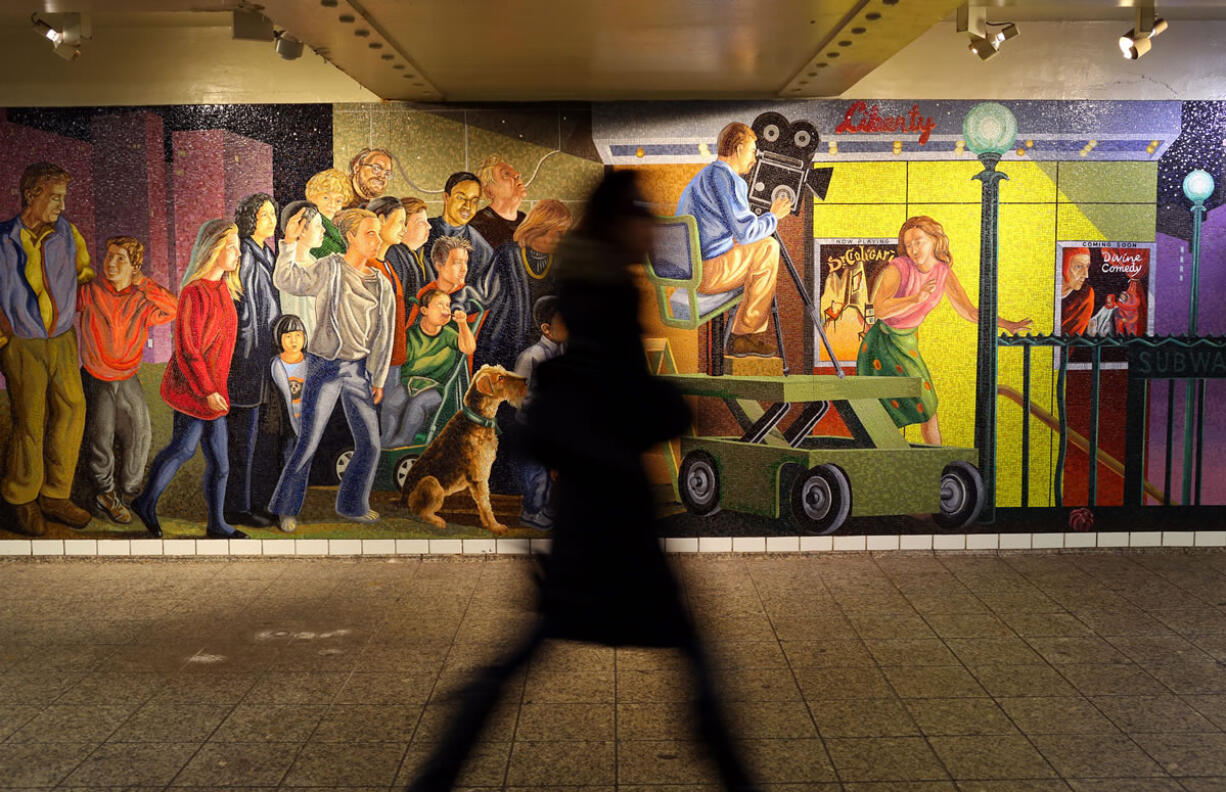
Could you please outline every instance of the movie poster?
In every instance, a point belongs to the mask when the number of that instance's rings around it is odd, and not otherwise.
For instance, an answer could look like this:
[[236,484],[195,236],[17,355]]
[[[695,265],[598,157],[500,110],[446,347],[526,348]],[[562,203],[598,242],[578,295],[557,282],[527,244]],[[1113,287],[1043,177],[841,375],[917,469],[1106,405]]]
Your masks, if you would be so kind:
[[[854,367],[860,342],[874,318],[871,304],[872,292],[878,274],[897,253],[897,239],[815,239],[815,260],[819,262],[819,278],[816,285],[817,301],[824,331],[829,338],[839,362]],[[818,365],[829,365],[829,357],[815,330],[814,347]]]
[[[1112,336],[1144,335],[1153,333],[1153,286],[1151,276],[1156,244],[1148,243],[1066,241],[1057,243],[1055,331],[1063,335]],[[1126,352],[1121,348],[1105,348],[1102,352],[1103,368],[1125,368]],[[1070,351],[1070,368],[1088,367],[1091,357],[1089,347],[1073,347]]]

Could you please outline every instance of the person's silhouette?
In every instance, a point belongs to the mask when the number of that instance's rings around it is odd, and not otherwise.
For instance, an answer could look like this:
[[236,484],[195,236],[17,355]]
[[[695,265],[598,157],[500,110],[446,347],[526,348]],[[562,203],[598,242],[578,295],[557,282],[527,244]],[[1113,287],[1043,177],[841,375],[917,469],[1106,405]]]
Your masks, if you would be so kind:
[[557,638],[620,646],[672,647],[681,650],[690,662],[695,684],[698,727],[727,789],[745,789],[751,786],[715,694],[711,671],[697,632],[684,606],[655,529],[653,497],[640,455],[656,444],[680,434],[690,425],[690,411],[678,392],[667,383],[648,375],[638,319],[638,292],[629,268],[641,261],[650,247],[654,221],[640,198],[632,172],[609,173],[591,196],[578,231],[564,242],[558,257],[559,309],[569,333],[566,352],[536,369],[534,395],[511,439],[519,449],[556,473],[552,552],[541,562],[539,620],[520,645],[501,661],[485,669],[456,698],[459,704],[436,749],[408,788],[409,792],[443,792],[450,789],[506,681],[530,659],[546,638]]

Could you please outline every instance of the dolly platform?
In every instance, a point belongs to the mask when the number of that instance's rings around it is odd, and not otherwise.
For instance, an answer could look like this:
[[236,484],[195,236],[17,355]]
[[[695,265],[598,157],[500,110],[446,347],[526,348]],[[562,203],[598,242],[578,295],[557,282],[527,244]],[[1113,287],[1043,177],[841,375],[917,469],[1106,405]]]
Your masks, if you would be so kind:
[[[921,379],[900,377],[838,377],[826,375],[795,375],[787,377],[709,376],[698,374],[671,374],[663,376],[687,395],[722,399],[743,431],[741,437],[681,437],[681,459],[677,479],[678,495],[688,511],[702,516],[724,509],[774,518],[790,517],[799,529],[824,534],[835,533],[848,517],[928,513],[944,528],[958,528],[974,522],[983,506],[984,487],[976,465],[976,449],[908,443],[878,400],[920,396]],[[818,436],[810,432],[833,406],[852,436]],[[784,430],[779,426],[795,405],[804,405]]]

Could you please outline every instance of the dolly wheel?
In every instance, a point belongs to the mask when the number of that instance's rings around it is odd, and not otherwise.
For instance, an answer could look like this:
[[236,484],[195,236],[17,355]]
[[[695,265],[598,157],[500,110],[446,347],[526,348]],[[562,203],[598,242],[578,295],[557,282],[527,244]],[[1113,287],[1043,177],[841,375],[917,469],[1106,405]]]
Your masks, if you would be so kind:
[[336,483],[339,484],[353,457],[354,449],[345,449],[337,454],[333,466]]
[[820,535],[832,534],[843,524],[851,510],[851,488],[845,473],[836,465],[822,463],[797,477],[791,489],[791,507],[793,520],[800,529],[815,532]]
[[415,456],[406,456],[398,460],[395,464],[393,471],[393,476],[397,491],[403,490],[404,485],[409,475],[411,468],[418,458]]
[[950,529],[962,528],[974,522],[978,517],[984,505],[985,495],[985,487],[979,471],[971,464],[959,461],[951,463],[944,468],[940,483],[940,512],[933,514],[934,521],[943,528]]
[[682,502],[688,511],[696,515],[705,516],[716,513],[719,509],[720,488],[718,470],[714,458],[705,451],[691,451],[683,460],[678,473],[679,490]]

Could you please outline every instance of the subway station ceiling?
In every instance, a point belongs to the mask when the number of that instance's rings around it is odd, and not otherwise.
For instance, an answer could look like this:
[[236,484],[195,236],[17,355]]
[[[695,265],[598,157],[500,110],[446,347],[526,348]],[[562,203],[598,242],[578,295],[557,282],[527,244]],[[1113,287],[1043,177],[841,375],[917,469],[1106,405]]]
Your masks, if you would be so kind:
[[[383,99],[415,101],[496,101],[827,97],[840,95],[938,23],[950,26],[951,47],[966,47],[954,38],[953,19],[959,0],[262,0],[259,4],[234,0],[4,0],[0,5],[0,23],[6,36],[33,35],[30,14],[90,13],[95,30],[192,26],[228,27],[235,7],[262,11],[281,33],[295,37],[373,94]],[[1127,21],[1133,18],[1129,0],[1004,0],[989,3],[989,18],[998,21]],[[1159,14],[1169,19],[1226,19],[1226,3],[1213,0],[1171,0],[1159,3]],[[180,55],[189,74],[191,61],[217,57],[221,47],[253,47],[259,42],[226,40],[198,50],[186,46]],[[11,70],[30,67],[18,51],[0,47],[0,68]],[[138,47],[106,55],[138,62],[147,55]],[[88,65],[88,46],[74,68],[105,68],[105,64]]]

